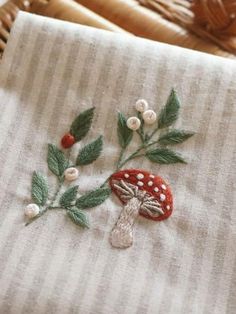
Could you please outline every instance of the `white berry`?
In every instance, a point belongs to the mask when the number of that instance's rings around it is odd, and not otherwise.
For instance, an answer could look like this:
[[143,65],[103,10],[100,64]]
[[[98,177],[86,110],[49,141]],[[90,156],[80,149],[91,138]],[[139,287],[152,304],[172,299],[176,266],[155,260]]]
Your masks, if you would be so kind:
[[28,205],[27,205],[25,209],[25,215],[29,218],[33,218],[39,214],[40,210],[38,205],[33,203]]
[[157,120],[157,116],[155,112],[152,110],[148,110],[144,112],[142,116],[143,116],[144,122],[147,124],[152,124]]
[[67,168],[64,173],[65,179],[68,181],[73,181],[77,179],[79,174],[78,169],[73,167],[69,167],[71,168]]
[[139,99],[136,103],[135,106],[136,110],[140,112],[144,112],[145,111],[148,109],[148,103],[147,101],[143,99]]
[[136,131],[134,130],[138,130],[141,124],[141,121],[136,117],[130,117],[129,119],[128,117],[127,123],[127,127],[130,129]]

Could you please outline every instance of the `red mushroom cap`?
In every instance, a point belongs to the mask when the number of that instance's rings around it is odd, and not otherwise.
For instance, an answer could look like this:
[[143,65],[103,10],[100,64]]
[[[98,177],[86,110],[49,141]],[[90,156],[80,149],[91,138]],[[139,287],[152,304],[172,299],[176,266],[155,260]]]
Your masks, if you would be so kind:
[[112,191],[115,193],[122,203],[126,204],[125,200],[121,198],[121,192],[116,188],[115,184],[122,180],[127,183],[131,184],[135,186],[140,190],[145,191],[151,196],[155,198],[161,206],[162,210],[164,214],[160,215],[156,217],[151,216],[146,213],[141,211],[140,214],[144,217],[152,220],[159,221],[166,219],[172,214],[173,208],[173,200],[172,193],[168,184],[159,176],[154,175],[146,171],[137,169],[126,169],[128,170],[123,170],[116,173],[112,175],[109,181]]

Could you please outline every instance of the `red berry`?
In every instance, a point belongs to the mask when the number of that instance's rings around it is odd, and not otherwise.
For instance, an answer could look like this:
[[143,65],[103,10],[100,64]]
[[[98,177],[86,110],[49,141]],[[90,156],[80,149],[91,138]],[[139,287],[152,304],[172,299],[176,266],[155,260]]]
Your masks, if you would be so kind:
[[63,148],[70,148],[75,143],[75,139],[73,135],[69,133],[68,133],[64,135],[61,140],[61,144]]

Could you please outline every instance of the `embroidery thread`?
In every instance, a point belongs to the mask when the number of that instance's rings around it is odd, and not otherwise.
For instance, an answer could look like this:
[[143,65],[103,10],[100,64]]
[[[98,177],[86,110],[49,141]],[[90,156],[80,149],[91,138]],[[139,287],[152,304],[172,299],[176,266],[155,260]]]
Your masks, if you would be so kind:
[[49,210],[54,209],[66,210],[67,216],[76,224],[88,228],[89,226],[89,222],[86,214],[83,209],[94,207],[101,204],[110,194],[110,188],[108,187],[99,188],[86,194],[86,195],[78,197],[79,187],[78,185],[68,187],[63,193],[62,190],[66,184],[76,180],[79,176],[79,172],[78,167],[90,164],[96,160],[101,154],[103,146],[103,139],[100,135],[97,139],[86,145],[80,150],[76,159],[75,164],[71,161],[70,154],[70,148],[85,137],[91,128],[94,112],[94,108],[90,108],[79,115],[73,122],[70,128],[70,132],[65,134],[61,140],[62,147],[67,150],[67,154],[61,150],[54,144],[48,144],[48,152],[47,159],[48,167],[57,178],[58,185],[53,196],[49,196],[49,185],[47,180],[41,173],[34,171],[32,178],[32,187],[31,194],[33,202],[25,207],[25,214],[29,220],[26,224],[27,225],[37,219]]

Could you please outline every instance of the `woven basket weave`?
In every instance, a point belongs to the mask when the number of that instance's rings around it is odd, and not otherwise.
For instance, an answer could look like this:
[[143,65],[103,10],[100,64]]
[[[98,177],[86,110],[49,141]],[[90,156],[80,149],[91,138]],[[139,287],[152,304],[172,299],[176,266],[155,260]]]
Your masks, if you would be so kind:
[[[0,50],[4,50],[11,26],[19,9],[26,10],[30,12],[87,25],[121,33],[128,32],[143,37],[158,41],[180,46],[198,50],[226,57],[234,57],[234,55],[220,48],[219,45],[213,43],[208,39],[204,40],[198,36],[191,33],[184,27],[164,18],[161,14],[141,5],[138,0],[76,0],[77,2],[70,0],[30,0],[30,2],[22,0],[8,0],[10,1],[0,8]],[[177,0],[168,0],[172,2]]]
[[225,50],[236,54],[236,0],[196,0],[192,1],[184,0],[136,0],[141,4],[158,12],[165,18],[185,28],[205,40],[209,40]]
[[[160,14],[140,5],[139,1],[133,0],[112,0],[108,1],[102,0],[75,0],[79,3],[87,7],[91,10],[108,19],[114,23],[138,36],[145,37],[150,39],[168,43],[206,52],[227,57],[233,57],[230,53],[226,52],[217,45],[213,43],[208,39],[205,40],[191,33],[183,27],[165,18]],[[176,2],[175,0],[164,0],[161,2],[170,3]],[[185,3],[185,0],[179,0],[179,2]]]
[[34,13],[59,19],[65,20],[86,25],[104,29],[112,31],[117,32],[125,33],[125,30],[124,30],[115,24],[107,20],[101,16],[95,13],[83,6],[71,0],[51,0],[48,2],[40,0],[35,0],[37,1],[33,1],[30,9],[32,13]]

